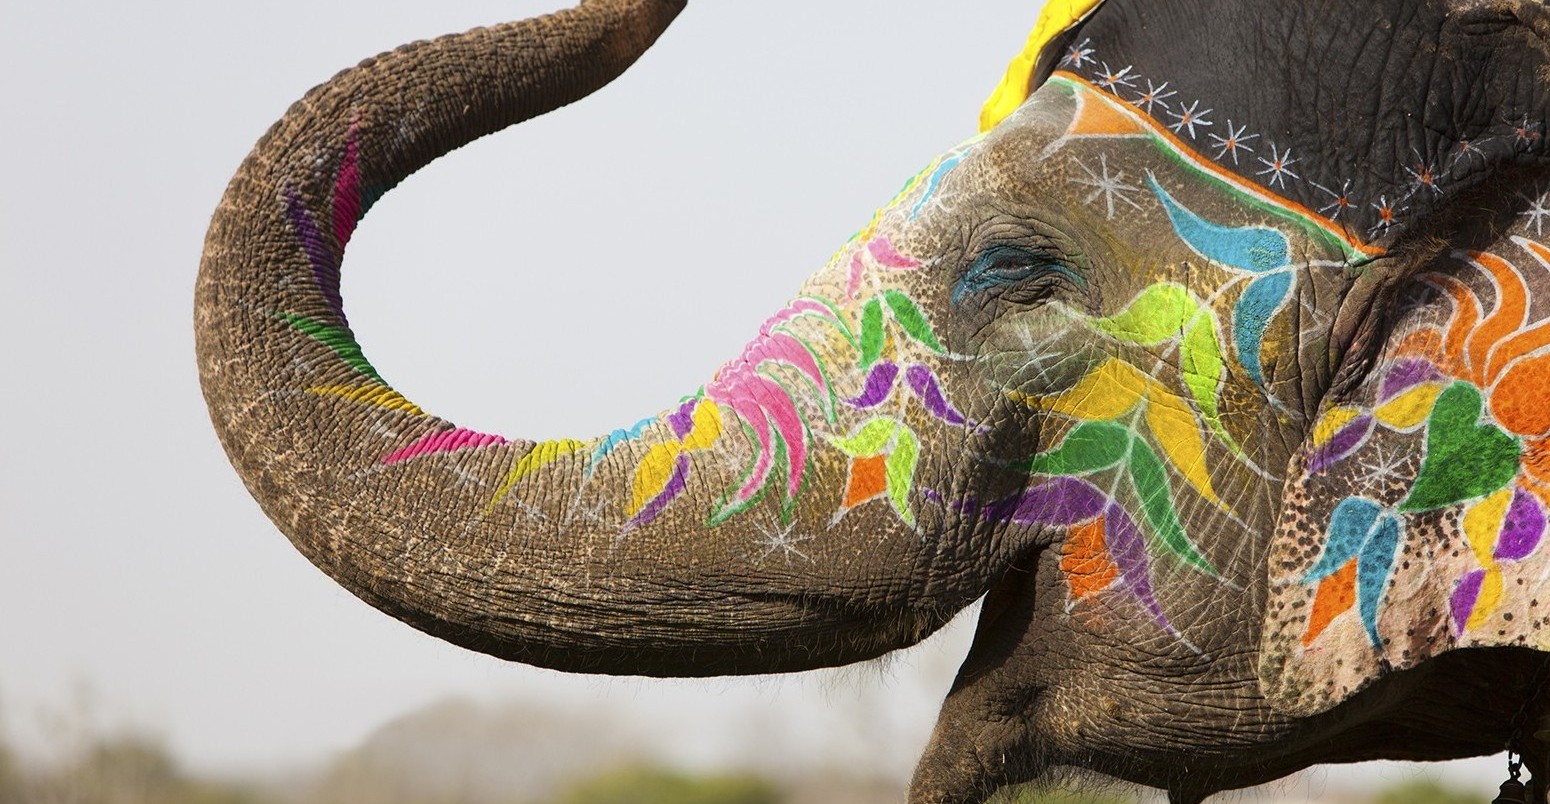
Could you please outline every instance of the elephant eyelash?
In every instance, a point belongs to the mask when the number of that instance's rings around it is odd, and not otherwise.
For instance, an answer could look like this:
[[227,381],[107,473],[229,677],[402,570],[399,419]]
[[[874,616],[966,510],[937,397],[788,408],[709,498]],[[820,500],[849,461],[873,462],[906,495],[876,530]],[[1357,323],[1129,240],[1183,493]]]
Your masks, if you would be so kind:
[[[1015,287],[1027,287],[1030,282],[1048,285],[1043,280],[1064,279],[1081,287],[1086,285],[1086,279],[1058,258],[1046,252],[1002,244],[992,246],[982,251],[954,286],[951,299],[953,304],[958,305],[971,296],[990,291]],[[1049,288],[1045,287],[1034,296],[1034,300],[1047,294]]]

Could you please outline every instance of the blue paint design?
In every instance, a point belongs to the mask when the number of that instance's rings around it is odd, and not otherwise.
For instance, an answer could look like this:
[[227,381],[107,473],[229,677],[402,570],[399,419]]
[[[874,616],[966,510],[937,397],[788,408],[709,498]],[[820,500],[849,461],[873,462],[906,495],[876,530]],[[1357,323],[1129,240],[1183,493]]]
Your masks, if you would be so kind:
[[964,151],[945,157],[926,180],[924,192],[912,208],[909,216],[909,220],[915,220],[936,192],[942,179],[963,161],[968,152]]
[[1338,504],[1331,515],[1324,552],[1319,560],[1303,579],[1303,584],[1320,581],[1336,572],[1361,551],[1374,525],[1383,512],[1382,507],[1376,502],[1360,497],[1348,497]]
[[648,426],[657,422],[658,418],[652,417],[641,420],[629,429],[617,429],[605,437],[590,457],[585,474],[589,476],[601,462],[619,446],[629,441],[635,440],[641,437]]
[[1086,279],[1074,270],[1050,256],[1016,246],[1001,244],[985,249],[954,286],[951,298],[953,305],[961,304],[967,296],[1000,287],[1011,285],[1049,275],[1059,275],[1080,286],[1086,286]]
[[1357,595],[1359,612],[1370,641],[1374,647],[1382,647],[1377,628],[1377,619],[1403,530],[1400,518],[1372,500],[1359,497],[1348,497],[1337,505],[1331,516],[1324,553],[1303,579],[1303,583],[1313,583],[1329,577],[1354,558],[1357,562]]
[[1161,187],[1152,174],[1148,173],[1146,180],[1163,205],[1177,234],[1192,249],[1207,259],[1237,269],[1253,273],[1263,273],[1288,266],[1290,262],[1290,244],[1285,234],[1278,230],[1262,226],[1230,227],[1210,222],[1183,206]]
[[1401,525],[1396,516],[1385,512],[1379,518],[1362,548],[1357,560],[1357,593],[1360,615],[1372,646],[1382,648],[1377,628],[1377,617],[1392,569],[1401,534]]
[[1234,308],[1232,323],[1240,364],[1256,384],[1262,384],[1262,350],[1264,336],[1271,319],[1286,302],[1293,284],[1293,274],[1289,271],[1280,271],[1255,278],[1247,287]]

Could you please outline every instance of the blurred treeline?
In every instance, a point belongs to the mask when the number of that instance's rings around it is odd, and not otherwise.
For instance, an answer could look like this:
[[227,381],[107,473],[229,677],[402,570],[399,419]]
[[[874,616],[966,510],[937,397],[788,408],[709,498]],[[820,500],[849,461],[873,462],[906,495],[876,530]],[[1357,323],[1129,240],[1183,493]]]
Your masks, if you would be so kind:
[[[415,764],[414,759],[435,754],[445,749],[445,729],[428,728],[422,719],[388,728],[388,739],[375,738],[312,771],[250,778],[218,778],[188,771],[159,740],[136,732],[73,734],[70,748],[49,758],[26,757],[0,737],[0,804],[894,804],[904,797],[898,780],[850,778],[840,773],[691,773],[638,762],[595,767],[564,765],[562,775],[524,770],[498,778],[472,773],[455,741],[452,749],[465,764],[445,773]],[[1055,791],[1003,792],[993,804],[1133,804],[1159,798],[1124,792],[1105,792],[1101,784],[1071,780]],[[1409,781],[1368,797],[1321,799],[1342,804],[1459,804],[1486,800],[1492,791],[1456,791],[1428,781]],[[503,757],[507,764],[556,763],[537,750]],[[1273,792],[1229,794],[1226,801],[1281,802]],[[555,724],[531,723],[540,736]]]

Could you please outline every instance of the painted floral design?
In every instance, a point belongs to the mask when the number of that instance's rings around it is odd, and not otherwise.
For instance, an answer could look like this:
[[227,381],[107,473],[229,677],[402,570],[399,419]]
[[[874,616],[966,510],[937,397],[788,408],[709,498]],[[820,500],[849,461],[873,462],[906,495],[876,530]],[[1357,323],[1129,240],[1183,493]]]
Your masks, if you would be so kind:
[[[1396,478],[1398,466],[1371,478],[1375,481],[1402,480],[1407,488],[1401,500],[1384,502],[1381,487],[1342,500],[1331,515],[1323,554],[1302,580],[1318,587],[1303,643],[1312,644],[1341,613],[1356,607],[1371,644],[1381,646],[1378,618],[1409,517],[1462,506],[1460,526],[1477,567],[1453,579],[1447,609],[1456,636],[1480,627],[1506,600],[1503,565],[1528,559],[1544,540],[1550,497],[1550,468],[1543,459],[1550,434],[1550,417],[1541,401],[1542,389],[1550,385],[1550,358],[1537,351],[1550,343],[1550,322],[1528,320],[1529,284],[1518,265],[1490,252],[1460,255],[1464,262],[1486,275],[1495,293],[1490,311],[1469,284],[1441,273],[1425,278],[1453,301],[1453,312],[1446,322],[1410,331],[1392,352],[1372,407],[1339,406],[1324,413],[1315,431],[1313,452],[1306,461],[1309,473],[1328,472],[1358,456],[1382,432],[1385,438],[1413,436],[1425,447],[1412,476]],[[1550,248],[1519,236],[1513,240],[1545,269],[1550,267]]]

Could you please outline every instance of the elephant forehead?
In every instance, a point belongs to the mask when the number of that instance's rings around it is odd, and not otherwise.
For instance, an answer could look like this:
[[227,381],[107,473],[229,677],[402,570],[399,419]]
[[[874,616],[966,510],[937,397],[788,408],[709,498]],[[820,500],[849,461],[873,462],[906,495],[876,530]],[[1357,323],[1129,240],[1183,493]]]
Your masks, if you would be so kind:
[[986,138],[981,148],[983,169],[975,179],[984,190],[1008,201],[1046,201],[1074,214],[1084,209],[1101,213],[1096,220],[1083,220],[1076,229],[1108,233],[1107,242],[1141,244],[1151,253],[1168,244],[1183,244],[1198,257],[1235,269],[1261,274],[1291,264],[1293,247],[1306,242],[1313,258],[1361,263],[1380,252],[1339,220],[1328,205],[1317,210],[1291,200],[1229,169],[1198,145],[1146,113],[1144,107],[1075,74],[1058,73]]

